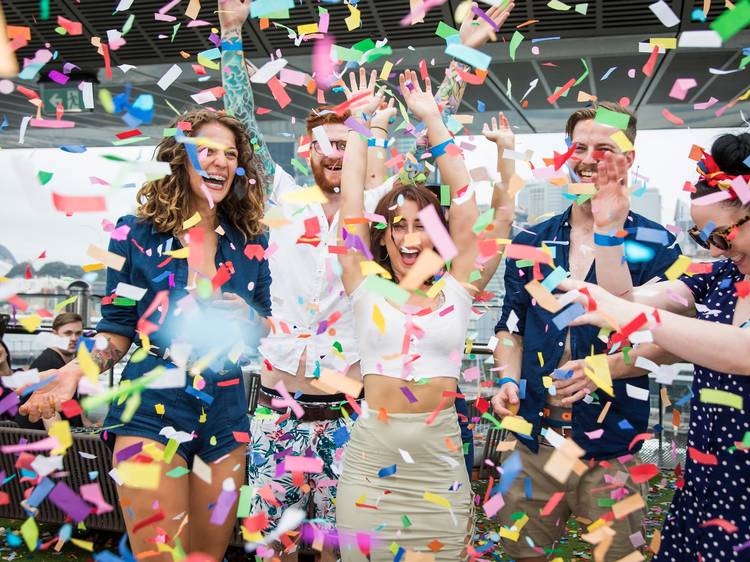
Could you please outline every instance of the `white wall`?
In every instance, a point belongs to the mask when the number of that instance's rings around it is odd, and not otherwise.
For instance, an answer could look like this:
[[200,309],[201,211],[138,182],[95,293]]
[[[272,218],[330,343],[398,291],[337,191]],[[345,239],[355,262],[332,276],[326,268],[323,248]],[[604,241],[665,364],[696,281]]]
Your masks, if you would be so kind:
[[[0,149],[0,169],[4,172],[0,187],[0,243],[9,248],[18,260],[34,259],[43,251],[47,251],[47,260],[81,264],[92,262],[85,253],[89,243],[106,246],[109,236],[102,230],[101,223],[104,218],[114,221],[118,216],[130,212],[134,206],[136,190],[92,185],[89,179],[93,175],[113,183],[122,167],[102,158],[101,154],[116,154],[130,160],[148,160],[153,155],[153,147],[124,147],[120,148],[90,148],[84,154],[70,154],[57,149]],[[672,223],[677,197],[688,199],[682,187],[686,180],[695,181],[695,163],[687,158],[691,145],[698,144],[708,149],[715,138],[728,129],[696,129],[692,130],[646,130],[638,132],[636,165],[640,173],[650,179],[649,186],[659,188],[662,195],[662,215],[667,223]],[[108,209],[106,213],[89,213],[67,217],[53,209],[50,194],[52,190],[60,193],[83,195],[107,195]],[[551,157],[554,150],[565,151],[563,134],[538,134],[534,135],[518,135],[517,150],[521,152],[530,149],[534,151],[533,163],[542,166],[542,156]],[[482,137],[478,135],[466,139],[477,145],[477,149],[466,153],[469,167],[495,166],[495,149]],[[38,170],[53,172],[55,177],[45,186],[41,186],[36,178]],[[135,174],[123,179],[140,185],[145,179],[142,174]],[[521,164],[517,171],[522,177],[531,178],[529,167]]]

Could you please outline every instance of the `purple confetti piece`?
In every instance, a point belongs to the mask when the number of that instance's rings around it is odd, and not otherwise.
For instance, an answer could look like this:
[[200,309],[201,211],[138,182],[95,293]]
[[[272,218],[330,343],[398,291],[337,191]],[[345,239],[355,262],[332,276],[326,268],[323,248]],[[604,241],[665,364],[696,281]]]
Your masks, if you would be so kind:
[[[12,409],[16,410],[21,398],[19,396],[16,392],[11,391],[5,396],[0,400],[0,414],[1,414]],[[14,415],[15,415],[15,412],[10,412]]]
[[472,12],[486,21],[493,29],[496,32],[500,30],[500,28],[482,9],[477,6],[479,5],[472,5]]
[[124,448],[120,450],[116,453],[116,457],[119,463],[124,461],[134,456],[142,451],[143,446],[143,442],[141,441],[130,446]]
[[92,508],[82,500],[82,498],[63,482],[59,481],[48,497],[51,502],[68,515],[78,524],[82,521],[91,513]]
[[417,399],[408,387],[404,386],[399,388],[400,389],[410,403],[414,403],[417,402]]

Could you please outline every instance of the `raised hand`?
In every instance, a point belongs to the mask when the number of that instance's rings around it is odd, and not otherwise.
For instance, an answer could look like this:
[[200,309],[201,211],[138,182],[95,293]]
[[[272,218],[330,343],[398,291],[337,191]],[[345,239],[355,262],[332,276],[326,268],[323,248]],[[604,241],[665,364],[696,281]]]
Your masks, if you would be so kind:
[[380,127],[387,130],[391,123],[392,118],[396,117],[397,111],[395,107],[395,98],[390,98],[387,104],[383,104],[374,112],[370,121],[370,127]]
[[597,163],[597,169],[593,176],[593,180],[597,189],[597,193],[592,199],[592,211],[595,227],[600,230],[622,229],[626,220],[630,205],[630,199],[627,179],[629,166],[627,158],[624,154],[606,152],[603,159]]
[[348,101],[356,98],[351,107],[352,112],[358,115],[363,113],[369,118],[382,103],[384,96],[382,91],[376,93],[375,91],[377,76],[377,70],[372,70],[368,80],[366,72],[364,68],[360,67],[358,75],[360,81],[357,81],[357,75],[353,72],[349,72],[349,78],[350,84],[348,88],[346,84],[342,79],[344,92]]
[[[495,40],[495,29],[483,18],[475,14],[470,10],[463,21],[459,31],[461,41],[463,44],[472,48],[478,48],[482,46],[490,39]],[[507,19],[515,4],[511,2],[505,7],[493,6],[484,12],[500,29]],[[478,3],[472,3],[472,7],[478,7]]]
[[429,76],[424,80],[424,89],[420,85],[417,73],[413,71],[408,70],[401,73],[399,77],[399,84],[401,92],[408,108],[415,117],[421,121],[426,121],[431,118],[440,117],[440,113],[432,91],[431,82]]
[[515,147],[515,136],[506,117],[503,112],[499,112],[497,118],[493,116],[491,119],[491,126],[485,123],[483,127],[482,133],[484,137],[493,142],[500,148],[513,150]]
[[[649,315],[654,308],[623,299],[612,294],[598,285],[580,281],[568,278],[559,284],[558,289],[566,292],[573,291],[579,291],[574,300],[584,306],[587,312],[572,321],[569,326],[594,325],[600,327],[606,327],[618,330],[631,321],[642,312]],[[579,290],[586,289],[588,296]]]
[[218,12],[220,24],[222,31],[235,30],[241,30],[250,13],[250,0],[218,0]]

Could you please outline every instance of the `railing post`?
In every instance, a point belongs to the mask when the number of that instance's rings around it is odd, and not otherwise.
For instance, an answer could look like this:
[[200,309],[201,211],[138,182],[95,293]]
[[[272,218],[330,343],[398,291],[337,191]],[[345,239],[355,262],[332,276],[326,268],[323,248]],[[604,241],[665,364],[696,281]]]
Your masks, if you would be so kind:
[[66,307],[66,311],[78,313],[83,318],[84,328],[90,328],[90,309],[89,305],[90,293],[90,288],[88,284],[81,280],[77,280],[68,285],[68,295],[77,297],[76,301]]

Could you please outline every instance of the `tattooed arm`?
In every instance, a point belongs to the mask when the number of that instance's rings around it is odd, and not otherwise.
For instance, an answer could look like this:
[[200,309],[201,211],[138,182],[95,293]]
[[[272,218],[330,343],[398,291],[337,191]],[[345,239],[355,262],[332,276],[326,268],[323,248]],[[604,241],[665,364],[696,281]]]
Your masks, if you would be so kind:
[[219,7],[219,15],[221,26],[222,52],[221,60],[222,72],[222,81],[225,92],[224,98],[225,109],[241,121],[246,128],[254,150],[253,164],[267,193],[272,189],[276,165],[261,132],[255,116],[254,97],[242,47],[242,27],[249,13],[249,2],[241,0],[224,0]]
[[[77,358],[58,370],[46,371],[40,374],[42,379],[54,379],[32,393],[28,401],[19,407],[20,415],[28,416],[31,422],[51,418],[60,410],[63,403],[73,398],[79,382],[84,373],[82,368]],[[106,342],[106,346],[100,346],[98,340],[96,348],[89,354],[100,373],[109,369],[117,363],[127,352],[131,344],[130,338],[117,334],[103,332],[97,335],[97,340],[103,338]],[[23,387],[17,391],[23,393]]]

